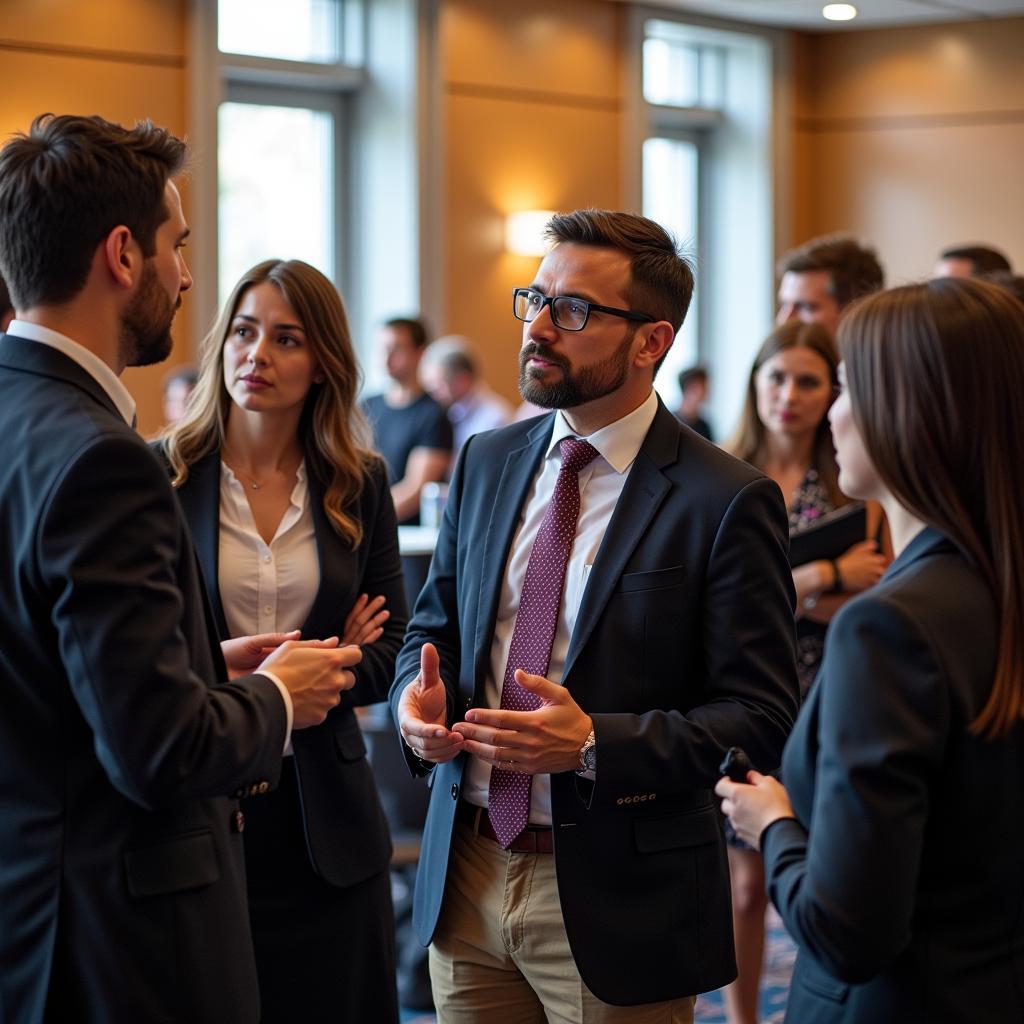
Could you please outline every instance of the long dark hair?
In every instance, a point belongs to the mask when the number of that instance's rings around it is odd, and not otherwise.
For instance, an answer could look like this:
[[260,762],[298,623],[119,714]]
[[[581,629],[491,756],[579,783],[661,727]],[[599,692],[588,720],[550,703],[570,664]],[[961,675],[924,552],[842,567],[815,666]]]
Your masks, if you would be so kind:
[[[749,376],[744,405],[736,432],[725,446],[729,452],[757,467],[763,466],[766,455],[766,428],[757,411],[756,376],[762,365],[778,353],[792,348],[805,347],[821,357],[828,367],[830,384],[835,388],[838,383],[838,352],[829,331],[818,323],[809,323],[794,319],[777,327],[769,334],[755,357]],[[850,502],[838,487],[838,471],[826,410],[816,430],[812,446],[812,462],[833,506],[839,507]]]
[[1024,537],[1020,513],[1024,505],[1024,464],[1020,446],[1024,431],[1024,313],[1016,299],[998,286],[977,280],[947,278],[895,289],[860,300],[845,316],[837,336],[845,364],[853,417],[871,461],[887,489],[911,514],[940,531],[968,554],[988,580],[999,611],[999,642],[994,682],[989,698],[971,728],[991,738],[1005,736],[1024,715]]

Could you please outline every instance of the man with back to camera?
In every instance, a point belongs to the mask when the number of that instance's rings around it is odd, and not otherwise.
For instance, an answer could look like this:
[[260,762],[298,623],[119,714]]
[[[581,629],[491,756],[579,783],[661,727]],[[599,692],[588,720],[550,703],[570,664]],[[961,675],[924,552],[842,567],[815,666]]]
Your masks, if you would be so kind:
[[543,1018],[560,1022],[691,1021],[694,993],[720,986],[735,977],[726,850],[711,790],[725,749],[739,744],[758,765],[775,766],[796,711],[793,599],[785,508],[774,483],[683,428],[653,392],[653,378],[683,320],[693,288],[692,272],[665,231],[646,217],[585,209],[553,218],[547,231],[554,244],[530,286],[514,290],[514,313],[523,322],[520,387],[524,398],[555,412],[468,439],[454,475],[431,570],[398,661],[391,701],[412,772],[430,776],[431,802],[421,850],[414,916],[421,942],[429,943],[434,994],[441,1023]]
[[884,272],[874,250],[847,236],[831,235],[813,239],[786,253],[780,261],[777,270],[780,279],[776,323],[780,325],[793,318],[808,322],[821,322],[834,337],[843,311],[855,299],[882,289],[884,285]]
[[171,352],[170,324],[191,279],[181,254],[188,232],[174,179],[183,169],[187,149],[177,138],[145,121],[130,130],[95,117],[44,115],[0,149],[0,266],[18,314],[0,343],[0,431],[7,455],[0,468],[4,513],[0,530],[0,761],[0,1017],[21,1024],[61,1021],[137,1024],[141,1021],[256,1022],[258,990],[248,924],[237,796],[263,793],[276,783],[289,730],[322,722],[343,689],[353,685],[359,648],[337,648],[337,640],[282,644],[282,633],[238,639],[219,649],[187,530],[164,469],[131,426],[135,403],[117,377],[125,366],[159,362]]
[[376,445],[388,466],[391,482],[391,490],[399,525],[418,524],[420,496],[424,484],[446,479],[452,448],[452,430],[444,410],[424,389],[419,379],[419,367],[427,346],[427,331],[422,321],[411,318],[392,318],[381,327],[379,339],[391,384],[385,393],[369,397],[362,406],[373,429]]
[[932,273],[932,278],[953,277],[983,277],[996,273],[1011,273],[1011,265],[1005,255],[992,247],[981,245],[967,245],[947,248],[941,253]]

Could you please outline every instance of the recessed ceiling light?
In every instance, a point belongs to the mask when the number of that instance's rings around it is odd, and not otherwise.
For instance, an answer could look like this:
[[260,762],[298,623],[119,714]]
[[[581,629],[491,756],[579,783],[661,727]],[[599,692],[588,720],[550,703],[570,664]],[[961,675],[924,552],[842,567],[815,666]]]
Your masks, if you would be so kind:
[[825,5],[822,10],[822,14],[825,19],[835,21],[847,21],[855,19],[858,13],[857,9],[853,4],[837,3]]

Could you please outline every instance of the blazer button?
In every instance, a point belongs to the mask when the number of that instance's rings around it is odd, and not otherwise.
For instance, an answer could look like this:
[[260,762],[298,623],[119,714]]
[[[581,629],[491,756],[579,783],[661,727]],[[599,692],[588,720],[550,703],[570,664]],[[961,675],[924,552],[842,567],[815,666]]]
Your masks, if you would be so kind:
[[453,800],[457,800],[459,795],[459,788],[458,784],[453,784],[451,788],[451,796]]
[[241,833],[244,831],[245,823],[245,818],[244,814],[241,810],[237,810],[231,815],[230,824],[231,830],[236,833]]
[[264,794],[269,791],[269,783],[266,781],[261,781],[257,787],[260,794]]
[[648,795],[648,798],[652,801],[656,799],[656,793],[652,793]]

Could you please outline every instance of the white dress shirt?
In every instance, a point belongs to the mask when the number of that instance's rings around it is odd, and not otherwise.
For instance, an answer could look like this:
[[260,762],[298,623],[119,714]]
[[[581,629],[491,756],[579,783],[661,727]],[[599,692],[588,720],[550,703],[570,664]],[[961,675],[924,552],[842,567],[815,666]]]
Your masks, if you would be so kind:
[[[320,575],[317,545],[305,463],[300,464],[289,504],[269,545],[259,534],[243,485],[229,467],[222,461],[220,484],[220,517],[218,571],[218,587],[229,635],[233,637],[299,629],[307,618],[319,587]],[[290,738],[284,752],[289,755],[292,751]]]
[[[630,469],[657,413],[657,398],[654,390],[636,410],[585,438],[600,454],[579,472],[580,510],[576,534],[566,571],[564,589],[547,675],[551,682],[560,683],[576,617],[593,564]],[[559,442],[566,437],[578,437],[560,411],[555,417],[545,457],[524,504],[521,522],[515,535],[505,569],[492,644],[490,670],[484,686],[487,706],[497,710],[530,552],[552,496],[561,465]],[[471,803],[487,807],[490,766],[476,757],[471,757],[464,777],[462,797]],[[533,776],[529,823],[548,826],[551,822],[550,775],[540,774]]]
[[116,373],[101,359],[90,350],[59,332],[38,324],[15,319],[10,324],[6,332],[20,338],[44,344],[58,350],[76,363],[98,383],[111,400],[128,425],[132,425],[135,417],[136,403]]

